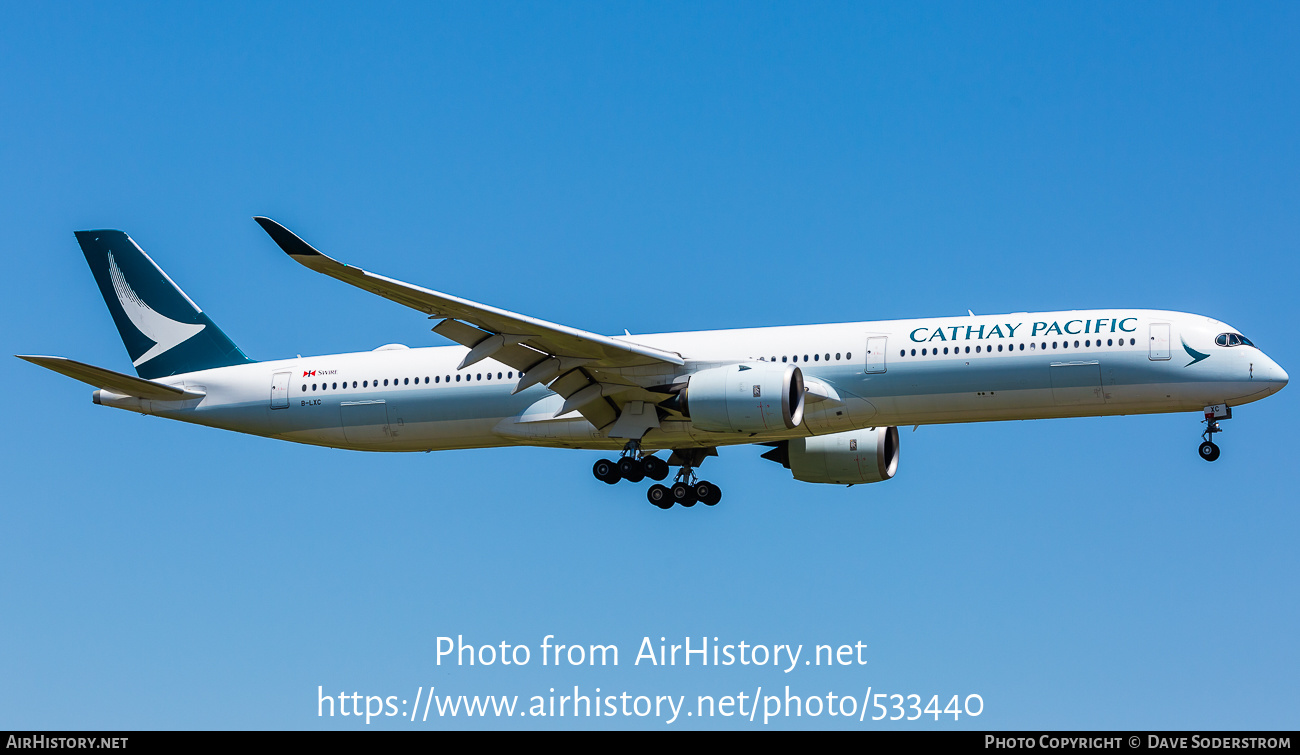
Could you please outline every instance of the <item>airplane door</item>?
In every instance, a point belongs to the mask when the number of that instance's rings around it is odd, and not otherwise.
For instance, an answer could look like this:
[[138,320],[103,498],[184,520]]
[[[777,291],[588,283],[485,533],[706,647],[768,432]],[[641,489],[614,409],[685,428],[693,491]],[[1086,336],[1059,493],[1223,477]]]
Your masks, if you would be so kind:
[[340,417],[345,437],[349,443],[370,444],[392,442],[392,430],[390,426],[385,401],[379,399],[371,401],[345,401],[340,404]]
[[1050,365],[1050,378],[1054,403],[1058,405],[1084,405],[1105,403],[1105,394],[1102,384],[1100,366],[1096,361],[1082,362],[1054,363]]
[[882,373],[886,372],[886,363],[887,337],[883,336],[877,337],[869,337],[867,344],[866,364],[865,373]]
[[271,389],[270,404],[270,409],[282,409],[288,407],[288,392],[291,372],[280,372],[273,375],[273,381]]
[[1170,323],[1152,323],[1150,327],[1150,343],[1149,360],[1170,360]]

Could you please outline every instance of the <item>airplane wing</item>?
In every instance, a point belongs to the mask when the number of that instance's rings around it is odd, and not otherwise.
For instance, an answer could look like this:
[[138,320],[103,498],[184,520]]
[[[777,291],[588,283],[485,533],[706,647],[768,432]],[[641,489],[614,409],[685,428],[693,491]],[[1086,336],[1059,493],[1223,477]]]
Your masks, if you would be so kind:
[[608,399],[613,395],[645,393],[636,387],[600,374],[602,368],[661,366],[669,368],[686,364],[680,354],[555,324],[403,282],[342,263],[318,251],[283,226],[266,217],[253,218],[292,259],[311,269],[442,320],[432,330],[470,349],[458,370],[490,357],[523,373],[515,392],[543,382],[565,398],[562,414],[576,409],[598,428],[607,427],[617,419],[620,403]]
[[124,395],[159,401],[177,401],[204,397],[205,393],[181,388],[156,381],[139,378],[57,356],[16,355],[21,359],[46,368],[98,388]]

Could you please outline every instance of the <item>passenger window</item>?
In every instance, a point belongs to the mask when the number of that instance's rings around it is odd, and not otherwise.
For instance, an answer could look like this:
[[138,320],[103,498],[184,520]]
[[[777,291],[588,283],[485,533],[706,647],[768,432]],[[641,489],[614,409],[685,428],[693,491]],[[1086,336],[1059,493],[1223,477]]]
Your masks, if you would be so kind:
[[979,345],[978,344],[975,348],[977,354],[980,353],[981,353],[981,346]]
[[302,392],[306,392],[307,390],[307,386],[308,385],[304,384],[302,386]]
[[906,354],[906,350],[900,350],[900,357],[904,357]]
[[316,391],[317,389],[317,384],[312,384],[312,391]]
[[945,347],[943,351],[943,352],[946,356],[949,352],[949,348],[947,347]]
[[461,376],[462,375],[458,374],[455,377],[455,381],[458,382],[462,381],[461,380]]
[[1076,340],[1074,342],[1074,348],[1079,348],[1079,342],[1080,341]]
[[848,360],[851,359],[851,353],[846,353],[845,357],[847,361]]
[[916,355],[916,350],[914,349],[911,350],[911,355],[914,356]]
[[384,379],[383,384],[386,388],[388,386],[389,382],[389,380],[388,379]]
[[841,353],[836,353],[835,357],[836,361],[839,361],[841,358]]
[[1003,346],[1002,344],[998,344],[998,351],[1001,352],[1003,351]]
[[337,390],[338,385],[336,381],[335,383],[332,383],[332,389]]

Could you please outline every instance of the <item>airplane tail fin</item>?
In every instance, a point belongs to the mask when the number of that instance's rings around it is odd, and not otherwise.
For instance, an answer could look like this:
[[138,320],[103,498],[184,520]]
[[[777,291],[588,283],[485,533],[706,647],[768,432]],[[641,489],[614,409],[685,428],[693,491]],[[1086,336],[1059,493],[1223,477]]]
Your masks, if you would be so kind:
[[139,376],[151,380],[176,374],[252,362],[128,235],[118,230],[79,231],[75,234]]

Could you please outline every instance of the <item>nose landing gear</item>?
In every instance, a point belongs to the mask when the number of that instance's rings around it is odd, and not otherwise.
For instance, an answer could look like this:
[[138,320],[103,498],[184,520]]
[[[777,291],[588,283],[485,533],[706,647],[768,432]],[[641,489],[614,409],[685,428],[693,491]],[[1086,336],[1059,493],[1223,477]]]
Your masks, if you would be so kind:
[[1222,432],[1222,428],[1218,425],[1220,420],[1232,419],[1231,408],[1223,404],[1204,407],[1204,412],[1206,428],[1202,435],[1203,441],[1198,450],[1200,457],[1207,461],[1212,462],[1218,459],[1220,455],[1220,449],[1212,440],[1214,434]]

